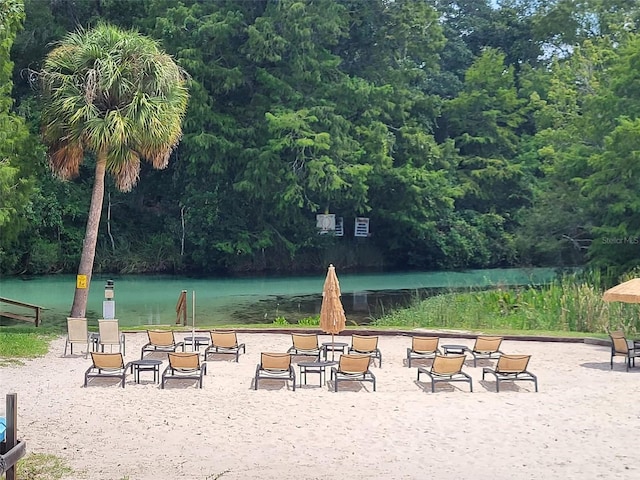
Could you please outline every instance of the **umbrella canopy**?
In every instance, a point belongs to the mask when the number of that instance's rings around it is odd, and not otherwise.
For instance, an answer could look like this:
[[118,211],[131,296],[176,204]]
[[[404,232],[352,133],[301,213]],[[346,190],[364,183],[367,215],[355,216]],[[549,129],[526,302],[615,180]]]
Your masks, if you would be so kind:
[[609,302],[613,301],[629,303],[640,303],[640,278],[634,278],[634,279],[624,282],[604,292],[603,300]]
[[340,299],[341,293],[338,279],[333,265],[329,265],[328,270],[323,289],[323,298],[320,313],[320,329],[326,333],[336,334],[345,329],[346,323],[346,319],[343,306]]

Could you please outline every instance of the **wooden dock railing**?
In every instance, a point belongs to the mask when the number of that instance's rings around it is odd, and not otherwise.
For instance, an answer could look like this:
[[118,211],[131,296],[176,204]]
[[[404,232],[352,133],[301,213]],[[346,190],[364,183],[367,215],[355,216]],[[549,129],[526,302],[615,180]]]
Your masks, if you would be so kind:
[[28,322],[35,323],[36,327],[40,325],[42,318],[42,311],[47,309],[45,307],[3,297],[0,297],[0,303],[3,303],[33,310],[33,315],[22,314],[9,311],[0,310],[0,316],[2,316]]

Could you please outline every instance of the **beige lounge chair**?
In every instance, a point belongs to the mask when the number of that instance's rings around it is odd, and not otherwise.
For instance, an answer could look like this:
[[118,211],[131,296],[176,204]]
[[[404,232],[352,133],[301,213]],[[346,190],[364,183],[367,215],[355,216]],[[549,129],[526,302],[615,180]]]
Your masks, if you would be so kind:
[[176,342],[173,331],[151,330],[147,331],[149,342],[142,347],[141,352],[141,359],[144,358],[145,352],[175,352],[180,345],[183,349],[184,352],[184,342]]
[[316,334],[292,333],[292,346],[288,349],[288,353],[294,355],[315,357],[318,361],[320,357],[320,349],[318,339],[318,335]]
[[410,369],[412,365],[412,359],[434,359],[436,354],[442,354],[438,347],[439,341],[439,337],[430,337],[412,336],[412,344],[410,348],[407,348],[407,364]]
[[295,372],[291,363],[291,353],[267,353],[263,352],[261,355],[261,362],[257,365],[254,382],[254,390],[258,390],[259,379],[282,379],[291,381],[293,392],[296,388]]
[[499,392],[499,387],[500,381],[533,381],[536,393],[538,390],[537,377],[526,369],[527,368],[531,355],[512,355],[502,354],[498,360],[495,369],[483,367],[482,378],[484,381],[486,372],[496,377],[496,392]]
[[126,387],[125,386],[126,370],[129,368],[130,364],[125,365],[122,353],[113,353],[91,352],[92,360],[92,365],[85,373],[84,386],[87,387],[90,378],[103,377],[120,378],[122,388]]
[[90,351],[89,345],[93,342],[88,330],[87,318],[67,318],[67,327],[68,331],[63,355],[66,356],[67,352],[67,347],[70,346],[70,354],[73,355],[73,344],[76,343],[82,344],[86,347],[85,354],[85,359]]
[[199,352],[169,352],[168,355],[169,364],[165,369],[162,375],[161,388],[164,389],[165,383],[170,379],[195,379],[199,381],[199,388],[203,387],[203,377],[206,373],[206,363],[200,364]]
[[613,360],[615,356],[621,356],[625,357],[626,372],[631,366],[635,366],[635,358],[640,357],[640,342],[631,340],[627,340],[622,330],[617,331],[609,332],[609,334],[611,341],[611,349],[610,368],[613,369]]
[[98,319],[99,335],[98,344],[102,352],[104,352],[104,347],[109,346],[112,352],[113,346],[117,346],[119,350],[126,356],[125,343],[125,335],[119,329],[119,323],[117,319]]
[[473,392],[472,382],[472,378],[462,370],[466,357],[465,355],[441,355],[437,354],[430,368],[418,367],[417,380],[420,381],[420,376],[422,372],[431,378],[431,391],[435,393],[435,384],[439,382],[465,382],[469,383],[470,391]]
[[210,331],[211,339],[211,345],[206,348],[204,352],[204,359],[207,360],[207,354],[230,354],[235,355],[236,362],[238,362],[240,351],[246,353],[245,343],[238,343],[236,331]]
[[348,354],[355,353],[353,354],[367,355],[374,359],[377,358],[379,362],[379,366],[381,369],[382,359],[381,352],[378,347],[378,336],[371,336],[352,334],[352,343],[348,350]]
[[502,353],[499,349],[504,338],[495,336],[478,336],[473,347],[469,350],[473,357],[474,367],[477,367],[477,359],[497,359]]
[[334,383],[334,391],[338,392],[338,385],[340,381],[370,381],[373,385],[373,391],[376,391],[376,379],[369,369],[369,366],[371,357],[366,354],[342,354],[339,359],[339,363],[337,367],[331,367],[331,378]]

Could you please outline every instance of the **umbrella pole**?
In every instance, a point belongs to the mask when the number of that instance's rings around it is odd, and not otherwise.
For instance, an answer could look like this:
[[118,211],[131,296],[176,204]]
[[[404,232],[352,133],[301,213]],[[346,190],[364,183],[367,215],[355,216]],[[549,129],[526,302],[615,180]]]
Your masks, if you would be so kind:
[[334,361],[335,355],[335,349],[333,344],[334,342],[334,333],[332,333],[332,347],[331,345],[332,353],[332,361]]
[[192,344],[192,352],[195,352],[195,314],[196,300],[196,296],[195,289],[192,293],[192,340],[191,338]]

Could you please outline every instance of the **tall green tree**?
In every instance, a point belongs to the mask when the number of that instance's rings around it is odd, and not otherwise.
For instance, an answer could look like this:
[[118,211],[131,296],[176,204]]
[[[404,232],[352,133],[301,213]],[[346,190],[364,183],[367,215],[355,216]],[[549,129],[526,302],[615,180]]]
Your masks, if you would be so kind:
[[16,35],[21,28],[24,17],[24,7],[21,0],[8,0],[0,2],[0,233],[0,265],[4,268],[12,268],[18,261],[15,244],[21,231],[27,227],[25,219],[31,203],[31,199],[34,192],[33,169],[32,165],[37,162],[37,143],[30,134],[23,119],[13,112],[13,100],[11,96],[13,84],[12,79],[13,62],[9,60],[9,53]]
[[157,42],[134,31],[126,31],[102,23],[94,29],[70,33],[47,56],[40,74],[43,94],[42,130],[52,171],[61,178],[68,179],[77,175],[81,164],[88,156],[95,160],[95,176],[86,231],[78,274],[87,276],[87,288],[76,288],[71,313],[71,317],[85,317],[86,308],[104,196],[105,176],[107,172],[111,174],[118,189],[129,192],[138,181],[142,160],[147,160],[155,169],[165,168],[181,136],[181,125],[188,102],[187,75],[169,56],[160,50]]

